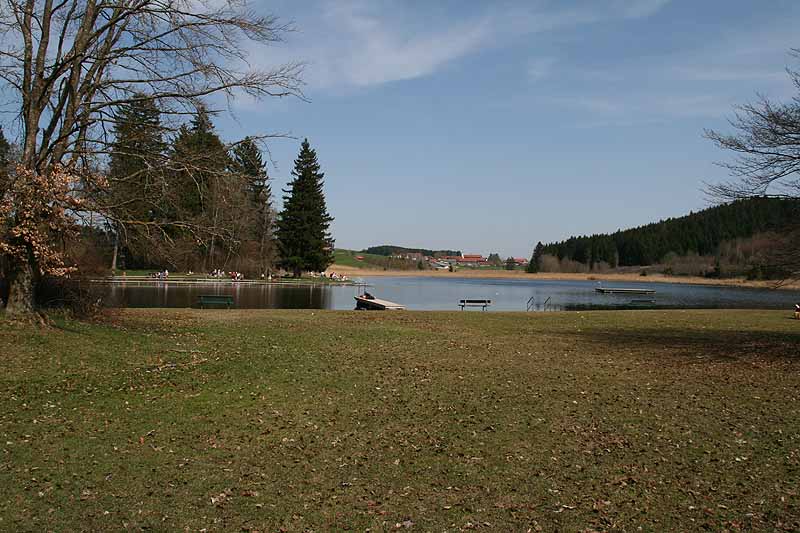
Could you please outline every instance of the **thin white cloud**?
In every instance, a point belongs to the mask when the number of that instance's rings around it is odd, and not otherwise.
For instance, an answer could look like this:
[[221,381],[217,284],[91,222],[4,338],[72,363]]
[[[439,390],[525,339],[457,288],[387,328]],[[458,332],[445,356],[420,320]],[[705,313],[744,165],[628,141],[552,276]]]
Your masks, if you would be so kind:
[[[307,80],[311,88],[366,87],[394,81],[415,79],[433,74],[449,64],[487,48],[503,46],[524,35],[567,29],[606,20],[639,18],[652,15],[669,0],[609,0],[603,3],[582,1],[569,7],[544,7],[540,4],[490,4],[481,11],[464,14],[454,10],[446,14],[436,12],[435,5],[350,0],[326,3],[306,10],[317,15],[296,20],[299,31],[278,55],[273,48],[265,59],[303,59],[308,63]],[[548,74],[553,61],[543,60],[531,62],[530,79],[541,79]],[[260,60],[260,54],[254,53],[255,62]]]
[[406,37],[394,31],[383,21],[375,17],[350,13],[340,19],[351,31],[351,47],[338,63],[337,69],[346,82],[359,86],[378,84],[390,81],[411,79],[430,74],[446,63],[474,51],[489,39],[492,33],[486,20],[458,24],[435,33]]

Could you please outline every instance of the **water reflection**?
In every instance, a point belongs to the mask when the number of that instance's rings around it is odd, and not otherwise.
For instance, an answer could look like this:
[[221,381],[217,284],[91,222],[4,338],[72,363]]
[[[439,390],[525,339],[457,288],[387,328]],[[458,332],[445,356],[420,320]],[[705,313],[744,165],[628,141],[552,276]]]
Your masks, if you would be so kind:
[[326,309],[332,308],[332,291],[338,289],[346,289],[354,293],[354,287],[330,287],[321,285],[283,286],[267,284],[213,283],[181,284],[159,283],[144,284],[136,283],[117,283],[109,285],[107,304],[112,307],[136,307],[140,308],[153,307],[183,308],[196,306],[199,295],[228,295],[233,297],[237,308]]
[[[528,300],[532,298],[538,311],[546,301],[549,309],[648,308],[742,308],[791,309],[800,298],[800,292],[716,286],[706,286],[664,283],[613,283],[619,287],[646,287],[656,289],[652,302],[636,302],[637,296],[597,294],[594,290],[598,283],[590,281],[564,281],[443,278],[403,278],[378,277],[366,279],[370,291],[378,297],[405,305],[411,310],[457,310],[459,299],[492,299],[491,310],[525,311]],[[362,288],[354,286],[261,284],[216,282],[197,284],[143,283],[130,282],[109,284],[107,304],[119,307],[194,307],[200,295],[232,295],[237,308],[330,309],[354,309],[354,297]]]

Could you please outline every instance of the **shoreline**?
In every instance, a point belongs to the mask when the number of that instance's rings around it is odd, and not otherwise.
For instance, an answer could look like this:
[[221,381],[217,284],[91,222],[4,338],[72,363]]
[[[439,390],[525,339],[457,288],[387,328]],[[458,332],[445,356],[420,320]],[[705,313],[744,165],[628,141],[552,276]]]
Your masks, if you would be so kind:
[[796,281],[776,287],[774,281],[747,280],[742,278],[729,278],[721,279],[705,278],[697,276],[666,276],[662,274],[651,274],[646,276],[630,273],[544,273],[529,274],[523,271],[489,270],[472,270],[462,269],[455,272],[432,270],[388,270],[368,269],[337,265],[333,264],[329,267],[327,272],[334,272],[352,277],[424,277],[462,279],[504,279],[558,281],[611,281],[653,283],[672,283],[697,285],[736,287],[757,289],[800,290],[800,282]]
[[254,279],[233,280],[221,278],[186,278],[176,277],[172,279],[160,279],[132,276],[117,276],[113,277],[88,279],[90,283],[107,284],[132,284],[155,285],[198,285],[221,284],[234,286],[239,285],[288,286],[357,286],[361,284],[353,280],[339,281],[331,281],[323,279],[305,278],[298,280],[280,280],[274,279],[270,281]]

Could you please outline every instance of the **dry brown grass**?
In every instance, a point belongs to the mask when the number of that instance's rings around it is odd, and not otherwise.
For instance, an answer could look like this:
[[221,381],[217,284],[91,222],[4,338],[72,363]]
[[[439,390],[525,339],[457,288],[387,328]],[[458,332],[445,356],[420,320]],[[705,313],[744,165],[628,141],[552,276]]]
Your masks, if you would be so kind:
[[56,320],[56,328],[45,332],[0,321],[0,434],[0,531],[88,530],[331,531],[335,530],[504,531],[796,531],[800,526],[800,411],[800,322],[774,311],[670,311],[525,314],[504,313],[125,310],[95,324]]

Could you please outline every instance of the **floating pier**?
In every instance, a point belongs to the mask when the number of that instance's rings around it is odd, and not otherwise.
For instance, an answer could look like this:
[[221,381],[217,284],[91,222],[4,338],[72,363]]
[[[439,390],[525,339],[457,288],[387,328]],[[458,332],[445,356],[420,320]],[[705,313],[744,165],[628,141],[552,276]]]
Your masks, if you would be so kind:
[[356,309],[361,310],[405,310],[406,306],[385,300],[374,298],[371,299],[364,296],[355,296],[356,304]]
[[653,294],[656,292],[654,289],[634,288],[611,288],[598,287],[594,289],[596,292],[604,294]]

